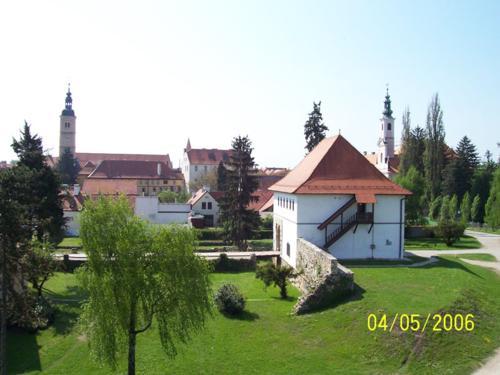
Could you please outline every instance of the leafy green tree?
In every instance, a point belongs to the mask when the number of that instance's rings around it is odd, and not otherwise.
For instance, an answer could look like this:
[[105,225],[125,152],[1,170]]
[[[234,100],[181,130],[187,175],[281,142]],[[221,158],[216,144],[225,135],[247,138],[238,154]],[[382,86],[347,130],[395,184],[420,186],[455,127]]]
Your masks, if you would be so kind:
[[456,221],[457,214],[458,208],[458,199],[456,194],[452,195],[449,204],[449,216],[451,221]]
[[101,197],[96,202],[88,201],[81,216],[81,237],[83,246],[88,258],[87,264],[80,271],[79,278],[89,297],[83,308],[82,320],[92,354],[100,361],[116,367],[119,354],[128,350],[128,374],[135,374],[136,336],[150,328],[154,318],[157,324],[161,344],[168,357],[176,356],[178,343],[187,341],[192,333],[202,328],[211,308],[209,270],[208,263],[194,254],[195,234],[188,228],[177,226],[150,226],[144,221],[134,216],[127,200],[123,197],[112,199]]
[[24,264],[27,264],[26,271],[26,279],[30,282],[37,293],[37,297],[42,299],[44,298],[42,293],[45,282],[53,275],[57,268],[57,262],[54,258],[54,248],[52,244],[45,239],[41,241],[35,238],[31,241],[30,251],[25,254]]
[[402,118],[402,125],[401,148],[400,157],[399,170],[400,174],[406,174],[409,169],[412,165],[410,160],[409,153],[411,146],[411,117],[409,107],[406,107],[403,113]]
[[450,207],[450,197],[445,195],[442,199],[442,201],[440,209],[439,222],[449,222],[451,221],[450,212],[451,212]]
[[471,210],[471,218],[473,222],[477,223],[481,222],[482,218],[481,211],[481,199],[479,195],[475,195],[475,196],[472,203]]
[[32,179],[28,182],[31,193],[30,199],[25,202],[29,208],[31,222],[31,226],[38,239],[42,240],[43,236],[48,235],[49,242],[56,243],[61,241],[64,236],[64,229],[65,223],[63,215],[62,204],[60,194],[60,181],[58,175],[47,165],[45,155],[43,154],[42,139],[36,135],[32,135],[29,124],[25,123],[24,128],[21,132],[21,136],[19,140],[14,139],[12,145],[13,150],[17,153],[19,161],[15,168],[23,166],[29,169],[32,173]]
[[486,204],[486,211],[485,222],[492,227],[496,228],[500,226],[500,168],[497,168],[494,174],[489,196],[488,200]]
[[244,137],[238,136],[233,139],[232,144],[233,151],[227,166],[227,177],[225,193],[220,202],[220,218],[224,228],[224,233],[226,240],[232,242],[240,249],[247,249],[247,241],[258,227],[260,223],[260,219],[258,213],[247,208],[250,202],[255,199],[252,195],[258,186],[258,180],[254,173],[256,165],[252,153],[253,149],[252,144],[248,137]]
[[69,150],[66,150],[60,158],[57,165],[57,170],[60,176],[62,183],[70,185],[77,183],[77,178],[81,168],[79,162]]
[[485,214],[485,205],[488,199],[491,187],[491,183],[493,179],[493,174],[497,166],[495,162],[492,158],[491,152],[487,151],[485,155],[485,160],[476,170],[473,176],[472,181],[471,193],[473,197],[474,196],[479,195],[481,204],[480,203],[478,214],[478,220],[475,222],[483,223]]
[[426,125],[426,140],[424,156],[424,166],[425,172],[424,176],[426,180],[427,192],[428,200],[431,201],[441,193],[441,178],[444,167],[444,145],[445,133],[443,121],[443,112],[440,103],[438,94],[436,93],[432,98],[431,102],[428,107]]
[[189,194],[184,190],[178,191],[180,192],[176,192],[169,190],[165,190],[163,191],[162,191],[158,194],[158,198],[161,203],[184,203],[188,201],[189,199]]
[[405,175],[398,175],[395,182],[414,193],[406,199],[405,210],[405,216],[407,224],[421,224],[425,222],[424,207],[423,202],[425,190],[424,192],[425,181],[423,177],[414,166],[411,166]]
[[442,203],[442,196],[437,196],[431,203],[429,209],[429,217],[434,220],[438,220],[440,216],[441,209]]
[[280,295],[282,299],[286,299],[288,296],[287,290],[288,280],[297,276],[297,275],[292,268],[287,266],[281,265],[277,266],[270,262],[265,262],[257,265],[256,278],[261,279],[264,283],[265,287],[268,287],[273,284],[280,289]]
[[197,179],[189,182],[189,185],[190,191],[195,192],[201,188],[206,187],[208,187],[213,191],[217,190],[217,170],[215,170],[211,169],[197,178]]
[[25,284],[19,282],[15,288],[16,282],[23,276],[19,274],[21,260],[26,250],[26,244],[30,237],[29,223],[27,207],[23,202],[30,193],[27,182],[31,180],[31,173],[27,167],[18,167],[10,169],[0,169],[0,236],[1,266],[0,321],[0,374],[7,374],[6,339],[7,323],[12,324],[11,318],[13,314],[13,308],[19,311],[27,309]]
[[326,137],[326,132],[329,128],[323,123],[323,119],[321,111],[321,100],[317,103],[313,102],[313,111],[309,113],[309,117],[304,126],[304,132],[306,143],[305,147],[309,153],[311,151]]
[[462,201],[460,206],[461,216],[461,220],[464,225],[467,225],[471,219],[471,201],[469,192],[466,192],[462,199]]

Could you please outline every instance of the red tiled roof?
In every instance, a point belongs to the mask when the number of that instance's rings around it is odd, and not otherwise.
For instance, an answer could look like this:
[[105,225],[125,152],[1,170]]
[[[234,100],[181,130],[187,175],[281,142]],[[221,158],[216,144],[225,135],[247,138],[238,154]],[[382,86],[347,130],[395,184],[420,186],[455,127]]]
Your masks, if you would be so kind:
[[85,197],[81,194],[75,195],[71,192],[69,191],[62,191],[61,194],[62,207],[64,211],[79,211],[82,209]]
[[272,200],[274,192],[267,190],[256,190],[252,195],[252,198],[253,196],[255,200],[251,201],[247,208],[251,209],[258,212],[263,208],[263,206],[267,204],[269,200]]
[[212,149],[190,149],[186,151],[190,164],[212,165],[216,165],[221,162],[228,162],[230,157],[232,153],[232,150]]
[[[105,160],[100,163],[88,177],[90,179],[100,178],[115,179],[131,178],[140,179],[183,179],[182,173],[178,170],[171,169],[166,163],[155,161],[120,160]],[[158,174],[158,165],[160,165],[160,174]]]
[[312,150],[296,167],[277,183],[270,187],[270,190],[289,193],[306,194],[354,194],[358,193],[390,195],[408,195],[412,193],[399,186],[387,178],[360,153],[342,136],[338,136],[325,139]]
[[[78,159],[81,168],[90,167],[93,163],[94,167],[102,161],[107,160],[120,160],[143,161],[149,161],[162,162],[167,163],[171,168],[172,164],[170,158],[168,154],[163,155],[157,154],[126,154],[104,153],[90,153],[76,152],[74,157]],[[49,156],[48,161],[49,165],[53,166],[57,164],[59,157]]]
[[211,192],[207,191],[200,188],[188,201],[187,203],[193,205],[197,203],[205,194],[209,194],[214,200],[218,202],[220,199],[224,194],[225,193],[217,191]]

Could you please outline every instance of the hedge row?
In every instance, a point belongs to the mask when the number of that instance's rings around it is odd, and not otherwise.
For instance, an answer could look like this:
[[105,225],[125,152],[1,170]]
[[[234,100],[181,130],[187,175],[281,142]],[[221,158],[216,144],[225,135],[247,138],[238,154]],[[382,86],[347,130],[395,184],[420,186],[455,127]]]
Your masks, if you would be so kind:
[[[200,241],[204,241],[215,240],[223,241],[224,239],[223,232],[223,228],[206,228],[204,229],[196,229],[197,234],[198,232],[199,237],[198,237]],[[262,229],[255,232],[251,239],[273,239],[273,231],[268,229]]]

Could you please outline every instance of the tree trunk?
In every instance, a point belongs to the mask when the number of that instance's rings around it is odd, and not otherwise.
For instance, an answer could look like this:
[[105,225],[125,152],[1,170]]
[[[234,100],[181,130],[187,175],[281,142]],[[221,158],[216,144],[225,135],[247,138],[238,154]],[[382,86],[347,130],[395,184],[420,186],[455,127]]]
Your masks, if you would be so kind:
[[136,323],[136,318],[135,303],[132,303],[130,315],[129,328],[129,341],[128,346],[129,344],[128,359],[128,375],[135,375],[135,360],[136,338],[136,333],[135,329]]

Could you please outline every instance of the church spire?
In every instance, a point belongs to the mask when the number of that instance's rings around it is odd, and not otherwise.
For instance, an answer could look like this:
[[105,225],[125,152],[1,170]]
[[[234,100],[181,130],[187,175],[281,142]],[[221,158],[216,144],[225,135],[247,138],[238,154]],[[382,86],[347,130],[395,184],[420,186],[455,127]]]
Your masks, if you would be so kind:
[[391,117],[393,112],[391,108],[391,103],[390,96],[388,90],[388,85],[386,88],[386,94],[384,104],[384,108],[383,115],[387,117]]
[[185,150],[188,151],[192,150],[191,149],[190,139],[188,137],[187,144]]
[[66,94],[65,104],[65,108],[62,112],[62,115],[65,116],[75,116],[74,111],[72,108],[72,94],[70,90],[70,84],[68,84],[68,90]]

